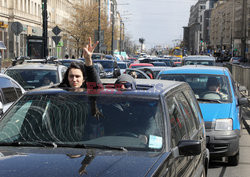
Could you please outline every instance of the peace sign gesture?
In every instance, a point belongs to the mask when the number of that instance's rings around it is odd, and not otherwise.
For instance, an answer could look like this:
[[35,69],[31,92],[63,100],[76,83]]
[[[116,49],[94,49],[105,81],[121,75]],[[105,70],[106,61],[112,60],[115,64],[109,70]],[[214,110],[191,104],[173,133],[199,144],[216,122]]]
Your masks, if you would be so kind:
[[93,46],[92,43],[91,37],[89,37],[89,42],[83,49],[83,53],[85,60],[85,65],[87,66],[91,66],[93,65],[92,61],[92,57],[91,59],[94,49],[95,51],[96,46],[98,45],[99,41],[97,41]]

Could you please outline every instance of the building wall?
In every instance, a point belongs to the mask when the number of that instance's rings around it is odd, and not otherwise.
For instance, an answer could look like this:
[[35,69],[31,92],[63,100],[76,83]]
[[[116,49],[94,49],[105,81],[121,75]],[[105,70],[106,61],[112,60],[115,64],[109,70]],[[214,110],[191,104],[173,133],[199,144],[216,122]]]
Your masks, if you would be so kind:
[[[28,35],[35,36],[42,36],[42,25],[43,21],[42,14],[42,0],[0,0],[0,20],[1,24],[5,24],[6,26],[0,25],[0,40],[4,41],[7,48],[5,54],[5,58],[13,58],[20,55],[27,56],[27,48],[26,39]],[[70,17],[70,14],[72,10],[72,6],[74,2],[89,3],[98,2],[98,0],[47,0],[48,22],[48,41],[49,55],[55,56],[58,50],[61,56],[64,56],[64,54],[69,52],[67,41],[63,41],[63,45],[59,51],[51,37],[55,34],[53,34],[52,30],[56,25],[60,26],[65,20]],[[23,32],[16,37],[11,29],[12,22],[20,22],[23,27]],[[101,0],[102,8],[106,13],[110,13],[108,10],[108,5],[110,0]],[[64,35],[63,32],[58,35]]]

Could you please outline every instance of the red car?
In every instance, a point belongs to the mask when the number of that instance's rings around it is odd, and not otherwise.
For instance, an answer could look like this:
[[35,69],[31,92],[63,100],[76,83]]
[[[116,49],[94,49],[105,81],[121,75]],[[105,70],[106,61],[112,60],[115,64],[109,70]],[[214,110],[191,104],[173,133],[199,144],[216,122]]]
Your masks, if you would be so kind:
[[154,67],[154,65],[149,63],[133,63],[129,65],[129,68],[133,68],[146,67]]

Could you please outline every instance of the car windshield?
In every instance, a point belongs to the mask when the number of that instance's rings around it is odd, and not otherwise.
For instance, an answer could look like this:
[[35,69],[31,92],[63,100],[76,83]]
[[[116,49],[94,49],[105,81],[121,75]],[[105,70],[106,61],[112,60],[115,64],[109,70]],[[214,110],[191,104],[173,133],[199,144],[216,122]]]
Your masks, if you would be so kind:
[[122,69],[126,69],[127,67],[126,68],[126,63],[118,63],[119,68]]
[[[59,77],[57,73],[57,70],[24,70],[18,69],[20,70],[14,69],[16,70],[7,70],[6,73],[8,75],[18,82],[25,90],[33,89],[39,87],[43,86],[48,85],[51,83],[55,83],[54,84],[59,82]],[[51,81],[47,83],[46,84],[45,80],[45,79]]]
[[199,60],[185,60],[185,63],[183,64],[188,65],[206,65],[211,66],[215,65],[215,62],[213,61]]
[[[109,68],[113,68],[113,64],[114,65],[112,61],[97,61],[104,67],[102,68],[107,68],[105,69]],[[95,62],[95,61],[94,60],[94,62]]]
[[[123,147],[127,149],[146,150],[151,151],[160,150],[163,145],[163,134],[162,111],[160,107],[160,101],[153,99],[141,99],[125,97],[107,96],[88,96],[80,93],[75,95],[69,94],[43,95],[26,95],[19,100],[0,122],[0,144],[7,143],[31,144],[44,143],[52,143],[65,146],[80,145],[119,147]],[[93,108],[98,109],[100,113],[98,118],[93,116],[92,112]]]
[[[194,92],[197,99],[199,99],[203,101],[206,100],[216,100],[224,102],[232,102],[230,87],[229,82],[226,76],[220,75],[216,75],[196,74],[160,74],[158,79],[167,80],[171,80],[187,82],[190,85]],[[219,90],[217,91],[212,91],[208,89],[211,80],[215,80],[218,82],[219,86]]]

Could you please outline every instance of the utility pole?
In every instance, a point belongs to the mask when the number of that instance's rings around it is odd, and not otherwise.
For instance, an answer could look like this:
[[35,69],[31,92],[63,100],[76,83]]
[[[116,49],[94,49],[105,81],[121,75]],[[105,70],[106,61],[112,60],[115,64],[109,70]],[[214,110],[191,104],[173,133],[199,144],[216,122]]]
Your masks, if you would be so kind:
[[120,54],[121,56],[121,47],[122,41],[121,43],[122,33],[122,20],[120,20],[120,42],[119,46]]
[[111,8],[112,12],[112,34],[111,49],[111,54],[113,57],[114,53],[114,22],[115,24],[114,15],[115,15],[114,12],[114,0],[112,2],[112,8],[111,6],[112,10]]
[[42,8],[43,12],[42,10],[43,24],[43,32],[42,36],[44,40],[44,48],[43,56],[45,59],[48,55],[48,38],[47,40],[48,36],[48,23],[47,19],[48,21],[47,5],[47,0],[43,0],[42,3]]
[[245,0],[243,0],[242,7],[242,51],[241,49],[242,53],[242,58],[243,56],[245,62],[246,59],[246,55],[245,57],[246,53],[246,23],[247,23],[246,19],[246,15],[247,1]]
[[98,3],[98,38],[99,44],[97,45],[97,49],[98,53],[100,53],[100,49],[101,43],[100,44],[101,32],[101,0],[99,0]]

